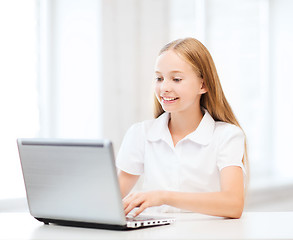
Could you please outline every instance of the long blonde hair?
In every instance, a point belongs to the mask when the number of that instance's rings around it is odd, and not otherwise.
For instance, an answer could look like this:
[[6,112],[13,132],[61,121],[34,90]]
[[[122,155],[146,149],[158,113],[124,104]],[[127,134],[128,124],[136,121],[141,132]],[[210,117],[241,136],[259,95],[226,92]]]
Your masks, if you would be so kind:
[[[217,72],[214,62],[209,52],[205,46],[199,41],[193,38],[187,38],[183,39],[179,39],[171,42],[164,46],[159,53],[160,56],[164,51],[172,50],[190,64],[199,77],[203,79],[207,92],[201,96],[200,105],[206,109],[215,121],[221,121],[236,125],[243,130],[240,125],[233,112],[231,107],[228,102],[224,94]],[[154,114],[155,118],[159,117],[164,111],[161,105],[158,101],[156,97],[154,97]],[[245,167],[248,175],[248,163],[247,148],[246,137],[245,135],[244,150],[244,155],[242,161]]]

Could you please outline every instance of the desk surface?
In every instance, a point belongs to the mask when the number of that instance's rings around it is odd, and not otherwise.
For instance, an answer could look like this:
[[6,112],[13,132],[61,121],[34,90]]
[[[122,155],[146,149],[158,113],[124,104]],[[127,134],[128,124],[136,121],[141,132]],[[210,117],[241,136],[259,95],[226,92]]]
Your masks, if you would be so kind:
[[132,231],[118,231],[59,226],[54,224],[44,225],[36,220],[27,213],[0,213],[0,239],[36,239],[40,240],[45,239],[68,239],[72,240],[79,239],[85,240],[92,239],[125,239],[129,240],[134,239],[186,239],[277,239],[293,239],[293,212],[245,212],[241,219],[227,219],[202,215],[193,213],[175,214],[164,214],[164,216],[176,216],[176,222],[171,225],[141,229]]

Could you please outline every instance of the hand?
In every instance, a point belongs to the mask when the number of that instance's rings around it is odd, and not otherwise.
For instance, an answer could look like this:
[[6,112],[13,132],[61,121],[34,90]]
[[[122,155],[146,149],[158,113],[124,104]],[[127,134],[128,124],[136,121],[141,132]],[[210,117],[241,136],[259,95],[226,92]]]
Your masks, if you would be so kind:
[[145,192],[133,193],[124,198],[123,200],[125,215],[132,211],[135,207],[139,207],[139,209],[135,212],[134,217],[135,217],[145,210],[146,208],[154,206],[159,206],[164,204],[164,201],[166,193],[165,191],[148,191],[150,192]]

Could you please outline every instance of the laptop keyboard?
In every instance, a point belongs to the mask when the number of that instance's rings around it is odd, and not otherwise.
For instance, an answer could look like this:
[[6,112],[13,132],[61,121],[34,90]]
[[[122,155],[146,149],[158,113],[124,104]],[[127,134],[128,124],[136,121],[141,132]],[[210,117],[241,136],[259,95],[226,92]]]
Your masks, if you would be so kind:
[[139,216],[135,217],[134,218],[132,217],[126,217],[126,221],[132,222],[139,221],[149,221],[154,220],[154,218],[145,216]]

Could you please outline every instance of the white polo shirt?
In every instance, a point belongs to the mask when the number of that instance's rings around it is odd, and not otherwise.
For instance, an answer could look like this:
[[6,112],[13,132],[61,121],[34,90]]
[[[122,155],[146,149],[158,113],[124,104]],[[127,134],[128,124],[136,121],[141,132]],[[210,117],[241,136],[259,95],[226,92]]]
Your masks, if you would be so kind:
[[[144,175],[143,190],[163,190],[187,192],[211,192],[220,191],[220,172],[224,167],[231,166],[239,166],[244,170],[242,160],[244,152],[244,134],[240,128],[231,124],[217,121],[216,123],[209,113],[205,109],[205,114],[196,130],[185,137],[174,146],[168,126],[170,116],[169,113],[163,113],[159,118],[134,124],[127,132],[124,138],[117,157],[116,167],[128,173],[136,175]],[[159,209],[164,212],[168,211],[177,212],[175,208],[166,206]]]

